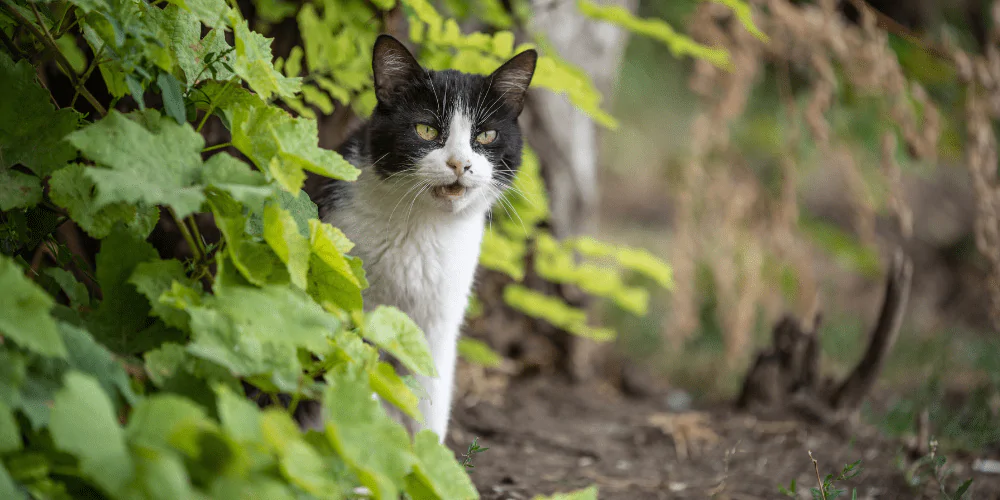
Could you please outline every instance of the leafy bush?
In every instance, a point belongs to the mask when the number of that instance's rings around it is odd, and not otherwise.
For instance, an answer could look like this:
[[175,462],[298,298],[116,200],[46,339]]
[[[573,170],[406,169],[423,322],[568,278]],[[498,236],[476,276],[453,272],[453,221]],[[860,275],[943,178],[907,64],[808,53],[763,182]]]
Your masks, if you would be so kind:
[[[432,375],[435,369],[419,328],[404,314],[390,306],[362,312],[362,290],[368,286],[360,260],[347,254],[353,245],[340,230],[318,220],[316,207],[301,191],[307,171],[350,182],[359,172],[336,153],[319,147],[315,112],[330,113],[336,101],[364,115],[374,106],[369,70],[371,45],[394,1],[317,0],[294,5],[278,0],[257,0],[255,28],[263,31],[293,16],[303,41],[284,58],[272,62],[271,40],[252,28],[240,11],[222,0],[170,0],[153,4],[135,0],[0,1],[0,78],[5,96],[0,102],[0,387],[0,498],[341,498],[358,494],[361,485],[375,498],[472,498],[478,496],[460,462],[426,430],[411,438],[371,397],[373,393],[418,419],[417,397],[409,382],[377,355],[383,348],[414,373]],[[517,261],[498,259],[492,244],[527,245],[529,236],[542,258],[539,273],[553,281],[577,284],[638,314],[645,310],[645,294],[597,267],[567,261],[574,250],[647,275],[668,286],[670,269],[647,254],[581,239],[559,243],[535,227],[546,214],[539,180],[532,209],[512,198],[504,201],[528,223],[523,238],[511,236],[511,221],[500,221],[485,245],[484,264],[517,272]],[[516,51],[511,32],[461,34],[454,20],[446,19],[424,0],[400,1],[426,64],[483,73]],[[540,59],[535,84],[564,94],[599,122],[612,127],[615,121],[599,108],[600,95],[581,71],[549,55]],[[193,257],[184,261],[161,254],[150,238],[161,219],[179,228]],[[304,399],[320,400],[326,416],[323,429],[301,432],[291,416]],[[55,231],[70,220],[97,245],[96,258],[60,243]],[[71,100],[48,91],[53,81],[37,76],[42,66],[58,69],[72,88]],[[207,145],[201,132],[209,120],[221,120],[231,136],[227,142]],[[291,400],[262,410],[245,398],[244,383],[253,386],[277,403],[281,392]],[[208,242],[193,219],[198,213],[210,213],[221,235]],[[598,338],[606,334],[583,325],[576,311],[565,311],[568,329]],[[529,153],[526,172],[515,184],[523,195],[537,172]],[[493,360],[485,346],[466,344],[465,351]],[[97,72],[105,88],[95,95],[90,77]],[[506,22],[494,7],[491,24]],[[556,306],[539,314],[550,319]]]

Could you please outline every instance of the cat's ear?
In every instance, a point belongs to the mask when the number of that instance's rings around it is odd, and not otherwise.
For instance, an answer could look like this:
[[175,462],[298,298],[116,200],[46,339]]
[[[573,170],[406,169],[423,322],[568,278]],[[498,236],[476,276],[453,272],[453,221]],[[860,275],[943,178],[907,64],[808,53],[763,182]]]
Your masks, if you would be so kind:
[[403,44],[390,35],[382,34],[377,38],[373,50],[373,59],[372,64],[374,76],[374,86],[377,99],[381,102],[388,101],[399,87],[416,79],[425,77],[424,71],[414,57]]
[[524,98],[533,76],[538,56],[536,50],[530,49],[516,55],[496,70],[490,76],[492,88],[500,93],[503,97],[519,114],[523,108]]

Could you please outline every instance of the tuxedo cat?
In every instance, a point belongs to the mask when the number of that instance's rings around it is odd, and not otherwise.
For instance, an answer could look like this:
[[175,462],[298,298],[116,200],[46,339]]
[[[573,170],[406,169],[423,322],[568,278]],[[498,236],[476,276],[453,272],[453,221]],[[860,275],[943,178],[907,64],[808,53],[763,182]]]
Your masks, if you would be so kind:
[[[341,228],[356,245],[353,254],[361,256],[370,286],[363,295],[367,310],[383,304],[397,307],[409,315],[425,332],[439,377],[416,377],[428,396],[418,404],[425,423],[443,442],[449,421],[456,360],[456,345],[471,291],[488,210],[510,185],[521,161],[522,139],[517,120],[535,69],[537,54],[533,49],[519,53],[488,76],[467,74],[452,70],[430,71],[423,69],[405,46],[389,35],[379,36],[373,50],[374,82],[377,104],[368,122],[341,147],[339,152],[362,172],[356,182],[329,181],[317,200],[322,220]],[[395,412],[411,432],[418,429],[415,422]]]

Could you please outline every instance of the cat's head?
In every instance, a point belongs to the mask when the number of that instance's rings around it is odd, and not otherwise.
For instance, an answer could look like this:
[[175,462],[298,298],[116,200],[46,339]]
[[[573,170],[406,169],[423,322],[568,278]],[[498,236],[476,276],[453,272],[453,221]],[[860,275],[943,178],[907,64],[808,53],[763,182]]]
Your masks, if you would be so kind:
[[535,50],[527,50],[513,57],[488,76],[467,74],[452,70],[428,71],[421,67],[413,56],[400,42],[388,35],[377,38],[373,51],[374,80],[377,105],[370,119],[368,129],[368,151],[374,172],[387,185],[403,186],[393,192],[411,206],[454,213],[472,210],[485,212],[511,183],[521,160],[522,138],[517,119],[523,108],[524,98],[534,72],[537,56]]

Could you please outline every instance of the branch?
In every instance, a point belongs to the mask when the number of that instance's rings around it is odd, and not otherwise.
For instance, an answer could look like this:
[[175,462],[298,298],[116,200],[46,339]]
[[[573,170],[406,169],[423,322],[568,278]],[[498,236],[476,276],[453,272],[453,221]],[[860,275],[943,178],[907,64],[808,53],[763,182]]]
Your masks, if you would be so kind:
[[830,398],[830,404],[835,409],[856,409],[861,401],[871,389],[887,357],[898,337],[899,331],[906,308],[910,290],[913,267],[912,262],[904,253],[902,249],[897,248],[894,254],[886,284],[885,296],[879,318],[871,336],[869,345],[862,359],[849,376],[836,390]]
[[72,67],[58,48],[55,41],[52,37],[48,30],[40,20],[40,15],[37,9],[33,3],[31,5],[44,33],[17,10],[9,4],[8,0],[0,0],[0,5],[16,20],[25,27],[49,50],[53,52],[60,68],[69,78],[74,86],[102,116],[107,116],[107,110],[97,100],[84,86],[72,69]]
[[928,42],[923,40],[907,28],[896,21],[892,18],[876,9],[870,5],[864,0],[850,0],[850,2],[862,15],[867,13],[875,17],[878,26],[885,31],[901,38],[933,55],[938,57],[954,65],[953,56],[949,50],[932,42]]

